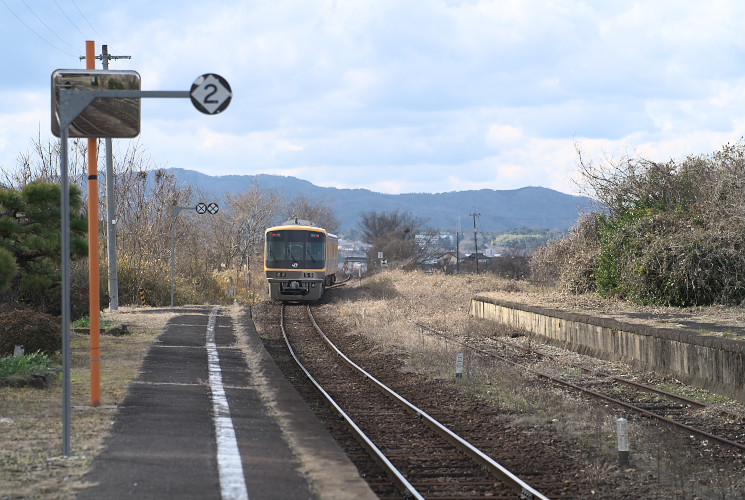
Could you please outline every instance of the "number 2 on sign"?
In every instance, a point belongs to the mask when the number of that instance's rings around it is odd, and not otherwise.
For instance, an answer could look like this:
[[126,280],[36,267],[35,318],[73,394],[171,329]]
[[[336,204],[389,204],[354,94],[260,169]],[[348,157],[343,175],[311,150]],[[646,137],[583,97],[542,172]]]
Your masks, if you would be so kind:
[[206,104],[217,104],[220,102],[216,99],[212,99],[210,98],[218,92],[217,86],[213,84],[207,84],[204,88],[209,91],[205,96],[203,102]]

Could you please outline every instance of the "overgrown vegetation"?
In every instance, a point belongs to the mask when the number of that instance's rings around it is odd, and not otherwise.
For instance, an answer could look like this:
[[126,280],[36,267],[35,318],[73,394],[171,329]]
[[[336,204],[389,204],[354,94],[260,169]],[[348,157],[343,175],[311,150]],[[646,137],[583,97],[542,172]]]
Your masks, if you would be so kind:
[[43,375],[50,371],[54,366],[54,362],[47,354],[39,352],[19,356],[8,356],[0,358],[0,379],[13,376]]
[[741,141],[706,156],[691,156],[680,162],[659,163],[639,158],[624,158],[619,162],[599,165],[585,161],[579,153],[579,164],[587,192],[601,202],[606,210],[583,217],[567,238],[553,242],[537,251],[532,260],[533,277],[538,282],[558,285],[577,294],[596,290],[601,296],[628,299],[641,304],[683,306],[721,304],[740,304],[745,298],[745,143]]

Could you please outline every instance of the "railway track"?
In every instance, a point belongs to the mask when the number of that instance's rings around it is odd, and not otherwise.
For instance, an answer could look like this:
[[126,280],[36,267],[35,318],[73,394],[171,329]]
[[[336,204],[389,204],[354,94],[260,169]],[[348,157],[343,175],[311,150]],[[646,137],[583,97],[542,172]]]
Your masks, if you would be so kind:
[[332,285],[326,287],[326,290],[338,288],[345,286],[351,279],[352,277],[351,275],[347,275],[343,280],[337,282]]
[[[628,379],[577,365],[560,362],[563,369],[572,368],[578,373],[570,375],[558,376],[530,367],[538,360],[550,360],[559,363],[557,358],[543,352],[494,339],[489,339],[501,346],[500,352],[492,348],[475,344],[421,323],[416,323],[422,330],[461,345],[481,355],[495,358],[520,367],[542,378],[612,404],[626,412],[657,420],[678,429],[741,451],[745,451],[745,429],[743,416],[715,408],[709,404]],[[505,348],[513,350],[512,355],[506,353]]]
[[310,307],[281,306],[281,327],[288,349],[306,375],[353,430],[358,439],[374,456],[391,480],[387,485],[380,482],[372,484],[381,498],[452,499],[490,498],[505,499],[547,499],[544,495],[449,429],[390,389],[355,364],[335,347],[323,333],[313,318]]

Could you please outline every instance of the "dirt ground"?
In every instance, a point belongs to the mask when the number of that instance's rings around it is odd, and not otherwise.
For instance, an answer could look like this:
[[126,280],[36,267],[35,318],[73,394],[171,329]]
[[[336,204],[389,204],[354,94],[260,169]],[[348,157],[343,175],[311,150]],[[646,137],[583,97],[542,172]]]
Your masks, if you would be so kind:
[[0,499],[73,499],[80,486],[80,480],[87,471],[92,460],[101,449],[102,443],[116,414],[117,406],[123,399],[130,381],[136,377],[143,358],[151,344],[173,313],[155,308],[122,308],[114,313],[104,313],[102,317],[128,326],[130,334],[122,336],[101,335],[101,405],[93,408],[90,403],[89,335],[73,332],[71,338],[72,357],[71,378],[72,394],[71,437],[71,457],[64,457],[62,444],[63,426],[62,378],[61,374],[47,389],[0,387]]

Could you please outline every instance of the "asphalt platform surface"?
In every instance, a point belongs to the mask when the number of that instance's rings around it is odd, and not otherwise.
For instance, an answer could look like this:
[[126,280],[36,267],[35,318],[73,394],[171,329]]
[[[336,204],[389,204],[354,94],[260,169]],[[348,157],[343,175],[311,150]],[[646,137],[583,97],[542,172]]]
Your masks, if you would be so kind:
[[147,354],[139,376],[131,386],[121,406],[101,454],[94,459],[91,471],[84,479],[91,485],[79,493],[78,500],[105,499],[372,499],[376,497],[338,446],[276,366],[264,347],[245,308],[234,322],[229,308],[190,307],[169,322]]

